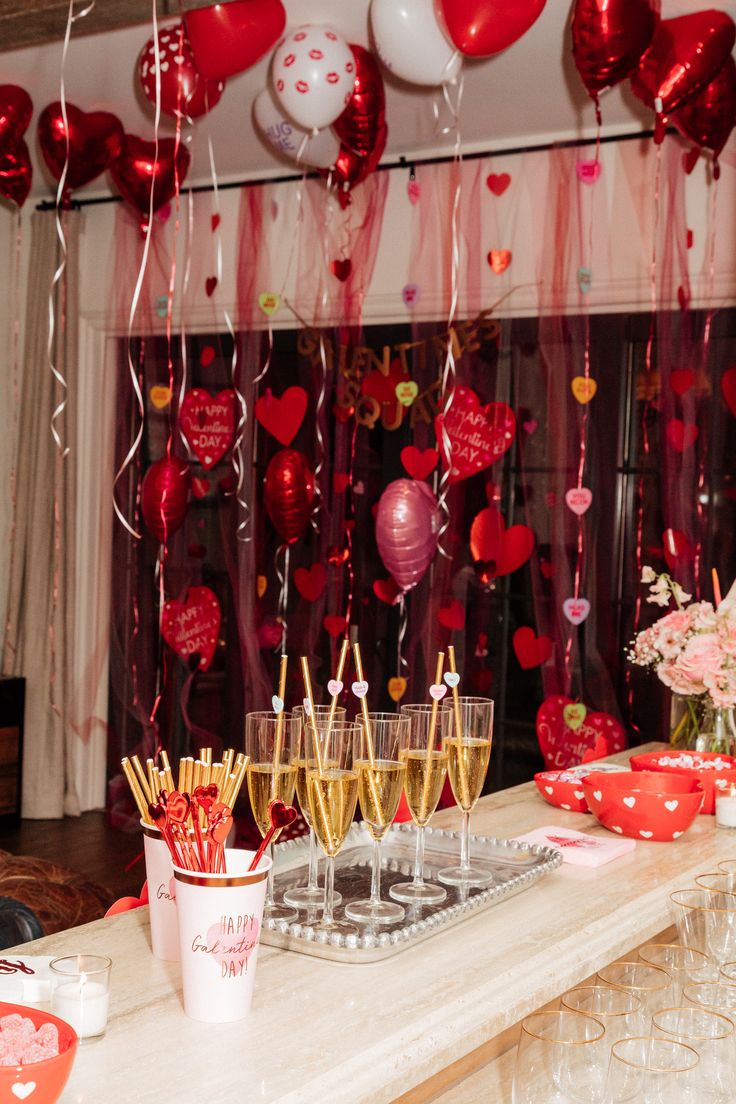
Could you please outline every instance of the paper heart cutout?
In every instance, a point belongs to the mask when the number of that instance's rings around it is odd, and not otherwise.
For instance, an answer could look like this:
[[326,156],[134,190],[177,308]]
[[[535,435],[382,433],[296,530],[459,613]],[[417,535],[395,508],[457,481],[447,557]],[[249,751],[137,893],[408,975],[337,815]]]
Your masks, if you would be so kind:
[[16,1098],[20,1100],[25,1100],[33,1093],[36,1088],[36,1081],[29,1081],[27,1082],[16,1082],[11,1087],[11,1091]]
[[401,381],[395,385],[394,393],[402,407],[408,407],[412,405],[420,391],[416,382],[412,380],[405,381]]
[[234,389],[225,389],[215,396],[203,389],[195,388],[186,392],[180,408],[179,423],[182,432],[204,469],[209,470],[217,464],[233,446],[235,434],[235,411],[236,395]]
[[224,932],[222,921],[217,921],[208,928],[206,935],[206,945],[213,948],[210,957],[217,966],[218,976],[228,978],[237,978],[247,974],[249,958],[258,946],[260,930],[260,920],[253,914],[238,916],[238,923],[244,925],[236,932]]
[[577,487],[566,490],[565,500],[568,507],[572,512],[578,516],[583,516],[590,506],[593,498],[592,492],[589,488],[583,487]]
[[420,300],[420,288],[418,284],[414,283],[409,283],[402,288],[402,300],[407,307],[412,307]]
[[327,582],[327,571],[321,563],[315,563],[308,569],[301,567],[297,568],[294,573],[294,583],[299,593],[306,601],[311,602],[317,601],[323,593]]
[[457,672],[453,672],[445,672],[443,677],[448,686],[453,689],[459,685],[460,679],[460,674]]
[[442,684],[432,684],[429,688],[430,695],[435,701],[439,701],[447,694],[447,686]]
[[410,179],[407,184],[407,194],[410,201],[414,206],[419,201],[421,193],[421,187],[418,181]]
[[681,311],[685,312],[688,308],[690,303],[690,293],[682,284],[677,290],[678,303]]
[[274,396],[269,387],[255,403],[255,413],[257,421],[277,440],[286,448],[290,445],[299,431],[306,413],[308,402],[307,390],[300,386],[291,386],[285,390],[280,397]]
[[332,412],[338,422],[344,424],[352,417],[355,412],[355,408],[353,405],[343,406],[336,403],[332,407]]
[[[435,416],[435,431],[443,462],[449,469],[449,482],[454,483],[466,478],[490,466],[502,457],[512,445],[516,431],[516,419],[513,411],[507,404],[492,402],[483,407],[477,394],[469,388],[461,385],[455,389],[449,411]],[[449,456],[446,450],[445,433],[449,439]]]
[[[565,722],[563,710],[566,706],[580,704],[560,695],[552,695],[544,701],[537,712],[536,727],[539,746],[544,757],[547,769],[564,769],[623,750],[627,745],[626,734],[621,724],[607,713],[587,711],[583,723],[577,731],[573,731]],[[592,794],[595,800],[600,801],[602,794]]]
[[392,576],[387,577],[389,578],[375,580],[373,584],[373,592],[379,600],[389,605],[393,605],[397,603],[400,597],[401,591]]
[[196,476],[191,479],[191,485],[193,497],[198,500],[204,499],[210,490],[211,485],[209,480],[203,477]]
[[693,446],[699,435],[699,427],[695,424],[683,422],[681,419],[673,418],[668,421],[666,427],[665,431],[668,442],[675,450],[682,453]]
[[691,229],[687,229],[686,236],[686,246],[688,250],[693,248],[694,242],[694,231]]
[[439,461],[439,452],[434,447],[421,450],[412,444],[402,449],[400,455],[401,462],[409,475],[416,480],[423,480],[433,472]]
[[590,377],[578,376],[571,381],[571,388],[573,395],[579,404],[584,405],[591,401],[595,395],[597,390],[597,382]]
[[354,696],[360,699],[365,697],[369,688],[367,681],[363,680],[357,680],[352,683],[351,689]]
[[214,213],[211,217],[211,230],[214,234],[221,222],[221,217],[219,213]]
[[344,492],[349,485],[349,477],[348,473],[334,472],[332,481],[333,491],[336,494],[340,494]]
[[512,643],[514,651],[522,669],[527,670],[544,664],[552,654],[554,643],[549,637],[544,635],[536,636],[534,630],[526,625],[517,629],[513,634]]
[[200,365],[205,368],[210,366],[216,358],[216,351],[214,347],[210,345],[206,345],[201,351],[199,359],[200,361]]
[[576,174],[579,180],[583,183],[591,185],[597,182],[601,174],[602,168],[601,161],[597,160],[578,160],[576,163]]
[[689,391],[693,387],[695,380],[695,372],[691,369],[688,368],[684,369],[675,369],[670,373],[669,382],[671,390],[677,395],[681,397]]
[[331,270],[333,274],[339,281],[343,282],[347,281],[351,274],[352,270],[352,261],[348,258],[333,260],[331,264]]
[[261,292],[258,297],[258,305],[260,310],[268,317],[272,316],[279,309],[281,300],[280,296],[276,293],[270,292]]
[[470,529],[470,549],[473,560],[482,565],[489,565],[492,576],[503,576],[516,570],[528,560],[534,548],[535,539],[533,531],[525,525],[516,525],[507,530],[504,518],[494,506],[488,506],[477,514]]
[[721,379],[721,391],[724,399],[732,415],[736,416],[736,365],[725,370]]
[[452,630],[461,630],[465,627],[466,615],[464,606],[457,599],[453,599],[448,606],[441,607],[438,611],[437,616],[439,623],[445,628]]
[[512,260],[512,254],[510,250],[506,249],[498,250],[493,248],[487,255],[487,261],[494,273],[500,275],[508,268]]
[[622,800],[625,805],[629,808],[633,808],[636,804],[636,796],[624,796]]
[[156,384],[149,389],[149,399],[156,410],[164,410],[169,406],[171,399],[172,392],[170,387]]
[[579,625],[585,621],[589,615],[591,607],[589,601],[584,598],[576,598],[572,597],[565,600],[562,606],[565,617],[575,626]]
[[550,580],[556,576],[556,566],[543,558],[540,558],[539,565],[541,574],[545,579]]
[[568,727],[573,731],[577,731],[583,723],[587,714],[587,708],[581,702],[577,702],[564,706],[563,711],[563,718]]
[[343,691],[343,682],[340,680],[330,679],[327,685],[328,692],[332,697],[336,697]]
[[394,702],[399,702],[406,692],[407,686],[407,679],[397,676],[388,680],[388,691],[389,695]]
[[218,284],[218,280],[216,276],[212,276],[205,279],[205,289],[207,297],[211,298]]
[[325,629],[333,639],[344,633],[347,627],[347,622],[344,617],[337,615],[328,615],[323,618],[323,625]]
[[221,617],[220,606],[217,597],[211,589],[205,586],[189,587],[184,601],[171,600],[164,603],[161,621],[161,634],[166,643],[186,662],[195,654],[199,654],[199,669],[206,671],[211,664],[217,643]]
[[526,433],[531,436],[536,432],[539,422],[535,419],[528,419],[522,423],[523,428]]
[[508,188],[511,182],[511,176],[507,173],[496,174],[491,172],[486,179],[487,188],[497,197],[502,195]]
[[693,553],[693,547],[684,532],[669,528],[663,532],[663,554],[669,570],[674,570],[692,561]]
[[284,709],[284,702],[279,696],[274,694],[271,699],[272,705],[272,711],[277,714],[280,714]]

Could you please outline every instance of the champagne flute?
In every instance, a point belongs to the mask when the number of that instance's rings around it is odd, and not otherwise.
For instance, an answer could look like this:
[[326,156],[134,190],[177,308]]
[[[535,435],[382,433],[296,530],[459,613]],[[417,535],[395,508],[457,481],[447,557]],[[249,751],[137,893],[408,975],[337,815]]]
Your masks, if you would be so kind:
[[354,755],[359,739],[359,726],[351,722],[330,722],[314,714],[306,725],[306,770],[307,796],[312,823],[318,839],[327,857],[323,912],[321,920],[310,926],[315,933],[351,935],[357,933],[356,925],[334,919],[334,861],[351,826],[357,803],[359,784],[359,769],[355,766]]
[[[247,784],[253,814],[262,837],[266,835],[270,827],[269,806],[272,799],[279,799],[289,806],[293,803],[297,774],[296,759],[299,743],[300,718],[285,712],[278,714],[263,711],[246,714],[246,752],[249,757],[247,772]],[[298,916],[295,909],[275,902],[273,896],[273,861],[268,874],[263,917],[267,920],[290,922]],[[269,857],[273,860],[273,846],[280,833],[276,833],[268,848]]]
[[[306,885],[299,886],[284,893],[284,903],[307,910],[321,907],[324,900],[324,890],[319,888],[318,881],[319,847],[312,823],[307,795],[306,774],[306,738],[305,727],[307,723],[303,705],[297,705],[292,711],[294,716],[299,716],[301,720],[299,743],[296,756],[297,775],[296,780],[296,792],[302,814],[309,828],[309,861],[308,880]],[[326,720],[332,710],[332,705],[314,705],[315,715]],[[333,717],[337,722],[345,719],[346,709],[342,706],[335,706]],[[337,891],[334,895],[334,906],[340,905],[342,898]]]
[[436,720],[430,749],[429,744],[433,706],[424,704],[409,704],[401,707],[401,713],[409,721],[409,744],[403,755],[406,761],[404,788],[407,804],[417,828],[416,852],[412,882],[399,883],[390,887],[389,895],[396,900],[420,905],[439,904],[447,897],[447,891],[441,886],[425,882],[423,877],[424,865],[424,830],[436,808],[446,778],[448,759],[446,740],[452,730],[452,711],[447,704],[436,707]]
[[349,903],[344,911],[349,919],[376,924],[399,922],[406,913],[402,906],[393,902],[381,900],[380,891],[382,842],[396,815],[406,772],[405,752],[408,744],[409,724],[407,717],[390,713],[367,713],[368,730],[365,717],[359,718],[360,730],[357,740],[355,766],[360,769],[359,800],[363,818],[373,839],[373,854],[370,898]]
[[454,797],[462,811],[461,852],[460,865],[441,869],[437,876],[442,883],[464,887],[489,885],[494,879],[490,869],[469,863],[469,815],[481,794],[490,761],[493,727],[494,703],[490,698],[453,696],[453,731],[446,743],[448,754],[448,771]]

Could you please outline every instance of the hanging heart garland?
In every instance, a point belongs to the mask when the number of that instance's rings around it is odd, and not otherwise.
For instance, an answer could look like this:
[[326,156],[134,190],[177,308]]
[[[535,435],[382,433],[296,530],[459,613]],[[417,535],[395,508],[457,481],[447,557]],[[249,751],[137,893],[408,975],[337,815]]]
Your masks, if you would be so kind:
[[255,403],[255,414],[257,421],[284,446],[288,447],[297,435],[306,414],[308,399],[306,390],[299,386],[293,386],[286,389],[280,397],[274,395],[269,387]]
[[235,416],[236,394],[233,389],[225,389],[214,397],[204,389],[197,388],[187,391],[180,407],[179,420],[180,428],[190,446],[204,469],[209,470],[217,464],[232,448],[235,435]]

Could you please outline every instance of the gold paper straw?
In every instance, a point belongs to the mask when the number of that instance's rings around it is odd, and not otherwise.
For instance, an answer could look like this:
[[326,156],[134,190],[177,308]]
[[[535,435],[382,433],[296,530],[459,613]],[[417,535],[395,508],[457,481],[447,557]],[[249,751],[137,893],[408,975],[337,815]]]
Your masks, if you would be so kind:
[[235,753],[233,748],[227,748],[223,755],[223,765],[225,768],[225,774],[229,775],[232,771],[233,762]]
[[203,764],[198,758],[194,763],[192,777],[190,785],[191,787],[189,792],[193,793],[201,783]]
[[160,757],[163,768],[164,780],[163,788],[170,794],[175,788],[174,782],[169,759],[166,751],[162,749],[160,753]]
[[153,801],[153,797],[150,792],[149,783],[146,774],[143,769],[137,754],[130,759],[138,779],[142,791],[147,803]]
[[157,779],[157,771],[152,758],[148,758],[146,761],[146,768],[149,787],[152,797],[152,802],[156,802],[158,799],[158,790],[156,785]]
[[142,820],[151,825],[152,821],[145,798],[138,779],[129,759],[126,757],[121,760],[122,768],[130,787],[133,797],[142,819]]
[[191,793],[192,787],[192,782],[194,766],[194,761],[192,757],[187,757],[181,762],[184,769],[184,777],[180,792],[186,792]]
[[204,747],[200,749],[199,759],[206,765],[210,765],[212,761],[212,747]]
[[[427,769],[425,773],[420,813],[422,821],[426,817],[429,792],[429,786],[431,778],[431,762],[434,750],[434,744],[439,708],[439,701],[433,698],[429,726],[427,749]],[[440,651],[437,656],[436,672],[434,681],[436,685],[441,685],[444,665],[444,652]]]
[[301,656],[301,663],[305,694],[309,707],[309,715],[308,720],[313,733],[314,739],[318,773],[321,775],[323,771],[322,753],[315,718],[314,701],[310,674],[308,660],[306,656]]
[[[458,770],[461,792],[464,804],[469,806],[469,791],[466,764],[462,751],[462,741],[463,735],[458,687],[457,683],[452,689],[453,706],[456,735],[458,746]],[[456,668],[455,650],[453,645],[448,645],[448,652],[449,665],[451,673],[457,673]]]
[[286,682],[288,662],[288,655],[281,654],[278,690],[278,696],[281,702],[281,709],[277,716],[276,729],[273,757],[273,770],[271,788],[271,794],[272,798],[276,796],[278,791],[278,779],[283,742],[284,716],[284,704],[286,689]]
[[[361,698],[361,705],[369,763],[369,768],[367,774],[368,782],[378,821],[382,826],[386,824],[382,803],[377,788],[375,775],[376,765],[367,699],[367,694]],[[359,643],[356,641],[353,645],[353,650],[356,672],[359,681],[365,682]]]
[[[346,636],[343,641],[335,677],[335,681],[339,683],[342,681],[345,665],[349,648],[349,641]],[[327,734],[331,731],[335,716],[339,694],[332,695],[327,726]]]

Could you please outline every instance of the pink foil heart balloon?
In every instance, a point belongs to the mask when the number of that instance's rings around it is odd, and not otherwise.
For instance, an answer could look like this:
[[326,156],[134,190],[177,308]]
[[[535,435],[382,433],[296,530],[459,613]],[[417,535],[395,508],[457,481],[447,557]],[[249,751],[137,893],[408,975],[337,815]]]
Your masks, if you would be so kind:
[[403,478],[394,481],[387,486],[380,498],[376,518],[376,540],[379,553],[386,567],[402,591],[409,591],[422,579],[436,551],[440,524],[440,517],[436,497],[425,483]]

